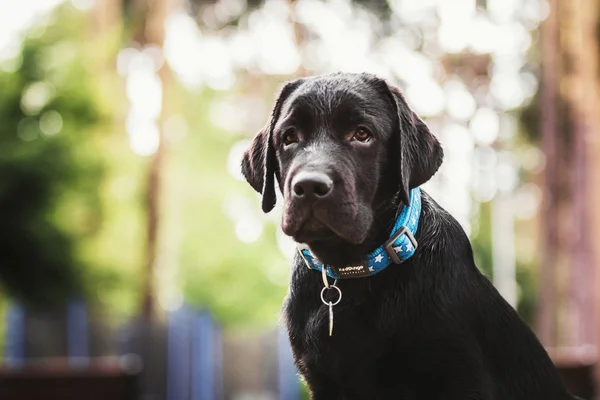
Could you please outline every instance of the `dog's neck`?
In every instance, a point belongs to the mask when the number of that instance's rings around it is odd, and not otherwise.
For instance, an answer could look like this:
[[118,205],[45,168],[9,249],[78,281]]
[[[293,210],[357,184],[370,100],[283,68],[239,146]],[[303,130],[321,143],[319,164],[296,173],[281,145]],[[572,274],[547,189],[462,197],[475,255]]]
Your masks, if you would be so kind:
[[365,255],[369,253],[382,244],[388,239],[392,230],[396,219],[404,205],[399,199],[397,192],[383,197],[381,200],[377,201],[374,214],[374,220],[365,240],[359,244],[352,243],[341,238],[332,239],[312,242],[310,248],[313,254],[321,261],[325,264],[340,267],[356,263],[364,259]]

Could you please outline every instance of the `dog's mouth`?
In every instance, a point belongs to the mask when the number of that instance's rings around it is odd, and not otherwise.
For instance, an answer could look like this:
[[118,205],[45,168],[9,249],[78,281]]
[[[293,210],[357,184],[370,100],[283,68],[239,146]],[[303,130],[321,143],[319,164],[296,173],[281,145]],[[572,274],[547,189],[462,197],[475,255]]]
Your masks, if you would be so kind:
[[296,242],[308,244],[315,242],[338,240],[340,239],[338,235],[336,235],[334,231],[316,217],[310,216],[292,236]]
[[356,244],[363,243],[370,224],[369,218],[353,217],[341,212],[332,215],[322,210],[314,210],[304,213],[299,213],[288,210],[289,212],[284,213],[282,226],[284,233],[293,238],[296,242],[301,243],[309,244],[317,242],[329,242],[331,243],[343,241]]
[[[348,251],[348,245],[361,245],[368,235],[371,219],[367,217],[357,217],[353,218],[341,217],[340,214],[328,215],[323,219],[320,212],[309,212],[309,217],[301,221],[297,220],[299,214],[284,214],[283,231],[297,242],[307,245],[318,259],[327,264],[342,266],[360,259],[364,250],[360,250],[360,255],[354,251]],[[299,227],[291,232],[290,227]],[[359,246],[355,249],[363,249]],[[371,215],[365,212],[364,215]]]

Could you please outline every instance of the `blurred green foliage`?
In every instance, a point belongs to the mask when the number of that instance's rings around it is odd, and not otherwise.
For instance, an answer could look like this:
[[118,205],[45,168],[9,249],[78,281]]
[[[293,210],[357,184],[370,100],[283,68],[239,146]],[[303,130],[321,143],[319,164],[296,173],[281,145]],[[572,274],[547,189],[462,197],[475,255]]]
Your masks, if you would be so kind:
[[[226,326],[257,327],[276,324],[278,318],[279,308],[286,291],[288,273],[290,262],[280,254],[275,239],[277,224],[267,221],[260,211],[259,198],[246,183],[233,178],[227,170],[227,162],[231,146],[244,136],[224,131],[210,123],[210,106],[228,94],[213,92],[207,89],[199,95],[190,93],[179,87],[176,96],[181,104],[181,111],[190,128],[184,139],[168,145],[164,173],[164,183],[163,228],[161,234],[165,254],[173,268],[179,269],[179,283],[183,288],[185,299],[193,304],[209,308]],[[224,202],[233,197],[246,198],[255,205],[256,217],[265,222],[265,228],[258,241],[251,243],[241,242],[236,235],[234,222],[230,220],[224,211]]]
[[147,161],[134,156],[129,149],[119,116],[122,95],[114,81],[103,79],[102,69],[107,58],[114,61],[115,48],[96,42],[89,36],[88,19],[69,5],[64,5],[56,10],[48,20],[32,28],[22,42],[22,49],[17,57],[3,62],[0,69],[0,218],[0,280],[4,292],[18,300],[38,306],[61,303],[74,296],[85,296],[92,305],[99,305],[117,314],[130,313],[135,310],[141,248],[144,238],[140,188]]
[[491,242],[492,238],[491,225],[491,202],[479,203],[478,219],[473,224],[473,231],[471,235],[471,241],[475,263],[485,276],[492,280],[493,276],[493,258]]
[[4,289],[21,300],[38,304],[54,303],[72,295],[81,293],[83,288],[76,250],[77,238],[93,235],[99,223],[98,210],[100,206],[97,188],[102,175],[102,167],[94,147],[92,130],[102,119],[90,91],[89,76],[79,52],[77,38],[81,28],[78,24],[50,24],[46,29],[37,26],[23,42],[19,58],[6,61],[0,77],[0,192],[0,275]]
[[[477,221],[473,224],[474,228],[471,239],[475,262],[484,275],[493,281],[493,263],[491,206],[492,202],[484,202],[479,204],[479,209]],[[536,291],[534,269],[532,263],[525,262],[522,258],[517,256],[516,265],[516,277],[518,288],[518,297],[517,310],[521,317],[530,325],[534,323],[534,317],[536,297]],[[518,225],[515,230],[519,232]]]
[[[46,26],[36,27],[23,41],[21,54],[14,60],[5,61],[0,76],[0,119],[0,195],[1,237],[0,274],[3,290],[19,300],[35,304],[59,303],[75,295],[84,295],[92,306],[112,314],[129,315],[137,313],[145,237],[145,194],[149,158],[135,155],[129,147],[124,122],[127,107],[120,78],[112,70],[102,75],[106,63],[114,63],[116,48],[110,45],[99,46],[87,36],[86,19],[68,6],[58,8]],[[233,224],[221,210],[225,198],[232,195],[255,196],[245,183],[235,181],[227,171],[226,162],[231,145],[241,137],[218,130],[209,121],[210,104],[223,95],[215,92],[191,93],[174,84],[175,100],[192,129],[182,141],[169,144],[163,174],[160,251],[170,268],[178,270],[178,284],[183,288],[186,300],[196,305],[210,308],[224,324],[260,326],[277,322],[280,302],[286,291],[288,262],[280,255],[275,242],[275,224],[268,223],[258,243],[244,244],[236,238]]]

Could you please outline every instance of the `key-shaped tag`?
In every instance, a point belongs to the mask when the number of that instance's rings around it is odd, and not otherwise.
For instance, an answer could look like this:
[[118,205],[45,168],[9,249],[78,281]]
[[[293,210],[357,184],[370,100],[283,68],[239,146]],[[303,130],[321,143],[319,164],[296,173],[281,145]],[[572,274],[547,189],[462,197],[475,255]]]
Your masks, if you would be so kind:
[[332,336],[333,330],[333,303],[331,302],[329,302],[329,336]]

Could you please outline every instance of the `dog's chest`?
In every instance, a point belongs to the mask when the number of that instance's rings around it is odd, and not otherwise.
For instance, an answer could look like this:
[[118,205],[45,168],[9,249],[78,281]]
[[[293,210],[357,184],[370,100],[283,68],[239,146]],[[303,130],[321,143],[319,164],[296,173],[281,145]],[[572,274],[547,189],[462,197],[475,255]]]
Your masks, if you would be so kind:
[[334,318],[333,335],[329,336],[328,308],[323,305],[315,305],[316,309],[311,313],[305,313],[306,318],[287,322],[296,361],[304,367],[305,371],[317,371],[335,381],[342,382],[350,382],[355,379],[370,380],[373,367],[383,355],[382,348],[382,341],[378,340],[371,318],[367,318],[354,310],[342,309],[334,311]]
[[[351,394],[356,398],[392,398],[379,392],[384,389],[393,391],[395,398],[402,392],[401,398],[414,399],[415,385],[410,366],[415,357],[414,352],[395,341],[397,337],[385,336],[382,332],[379,313],[369,304],[359,305],[338,310],[334,318],[334,328],[332,337],[328,335],[327,309],[324,305],[316,303],[303,304],[290,299],[286,306],[291,313],[287,319],[291,342],[296,362],[305,378],[310,381],[316,374],[326,380],[334,382],[346,393]],[[290,315],[294,316],[290,321]]]
[[340,286],[344,297],[342,302],[338,305],[333,307],[333,332],[329,337],[329,307],[320,300],[318,285],[315,289],[304,285],[304,290],[291,295],[287,299],[284,307],[286,323],[288,328],[296,356],[303,358],[307,363],[320,365],[335,364],[357,367],[355,360],[360,359],[366,364],[382,356],[386,345],[386,335],[383,331],[382,314],[377,308],[378,297],[365,292],[364,288],[360,290],[350,288],[344,281]]

